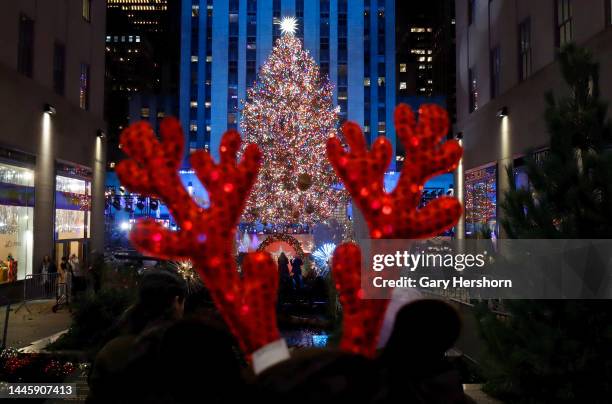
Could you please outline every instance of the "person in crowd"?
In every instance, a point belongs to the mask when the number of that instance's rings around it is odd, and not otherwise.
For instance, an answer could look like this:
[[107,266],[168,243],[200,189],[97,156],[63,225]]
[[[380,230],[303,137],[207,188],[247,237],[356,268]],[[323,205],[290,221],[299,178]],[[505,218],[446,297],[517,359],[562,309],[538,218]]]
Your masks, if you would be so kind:
[[61,259],[60,266],[60,270],[63,271],[65,277],[68,273],[72,274],[72,268],[66,256],[63,256]]
[[55,264],[49,255],[44,255],[43,259],[41,264],[39,273],[41,274],[41,281],[45,290],[46,291],[50,290],[49,285],[50,280],[57,272],[57,268]]
[[186,292],[186,286],[184,280],[177,274],[164,270],[151,270],[144,274],[139,285],[138,301],[123,314],[112,333],[117,335],[102,347],[95,359],[89,377],[90,392],[87,403],[111,403],[126,402],[123,398],[131,389],[125,371],[132,357],[141,355],[143,351],[147,351],[157,344],[161,333],[169,325],[183,317]]
[[72,270],[72,273],[78,276],[80,273],[80,263],[78,258],[76,254],[73,253],[70,257],[69,262],[70,265]]
[[291,268],[292,274],[292,278],[295,289],[299,291],[303,289],[302,271],[303,260],[297,255],[291,260],[292,270]]
[[394,326],[388,341],[378,360],[383,380],[384,402],[395,403],[402,402],[408,390],[417,398],[416,402],[460,404],[472,403],[471,399],[464,394],[459,373],[445,355],[457,339],[461,328],[461,322],[457,311],[444,301],[436,299],[420,299],[403,306],[397,313]]
[[279,291],[283,294],[290,286],[291,280],[290,282],[289,264],[289,260],[283,251],[279,256],[277,261],[279,274]]
[[68,263],[67,257],[63,256],[61,260],[60,266],[57,274],[56,281],[56,299],[58,303],[65,300],[67,297],[67,285],[68,279],[71,269]]
[[130,390],[125,397],[131,397],[129,402],[186,404],[195,402],[212,403],[237,403],[246,402],[252,395],[247,393],[247,385],[242,374],[243,368],[239,359],[237,345],[233,337],[225,330],[209,322],[194,318],[190,319],[185,318],[169,326],[154,346],[150,346],[140,355],[132,359],[126,370],[126,380],[130,380]]

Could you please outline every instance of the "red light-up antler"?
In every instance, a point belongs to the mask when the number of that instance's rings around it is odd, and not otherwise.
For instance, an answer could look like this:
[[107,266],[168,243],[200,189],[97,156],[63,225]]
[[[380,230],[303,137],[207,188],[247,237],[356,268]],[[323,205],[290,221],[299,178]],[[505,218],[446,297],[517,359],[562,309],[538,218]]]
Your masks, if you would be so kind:
[[230,329],[237,339],[245,353],[250,354],[259,348],[280,338],[276,323],[275,303],[278,278],[276,268],[270,256],[265,253],[253,253],[246,256],[243,263],[243,278],[238,274],[233,249],[235,230],[251,189],[256,179],[261,157],[257,145],[250,145],[246,148],[241,162],[236,164],[236,155],[241,143],[240,135],[235,131],[229,131],[224,134],[220,147],[220,162],[215,164],[207,151],[200,150],[191,154],[191,162],[197,176],[207,189],[210,196],[210,207],[205,209],[195,202],[183,185],[178,172],[184,152],[184,138],[179,122],[173,118],[165,118],[160,125],[161,141],[157,139],[150,125],[142,122],[129,126],[121,135],[122,148],[130,158],[120,163],[116,170],[121,182],[133,192],[158,198],[164,202],[180,227],[180,231],[170,231],[151,219],[138,222],[131,234],[131,241],[141,252],[165,259],[191,259],[195,268],[210,292],[213,300]]
[[[399,105],[395,111],[395,129],[406,151],[405,161],[396,187],[391,193],[384,190],[384,174],[392,158],[392,148],[387,138],[379,137],[368,152],[365,139],[358,125],[352,122],[345,123],[342,129],[350,150],[346,151],[337,138],[329,139],[327,145],[328,158],[367,221],[371,238],[386,238],[420,239],[436,235],[453,226],[461,215],[462,209],[460,203],[453,197],[440,197],[428,203],[425,207],[418,209],[423,185],[429,178],[455,169],[462,155],[462,148],[455,140],[439,143],[448,131],[448,117],[445,110],[435,105],[423,105],[419,110],[419,123],[408,105]],[[388,300],[364,300],[360,282],[361,254],[360,248],[353,244],[344,244],[336,249],[333,259],[333,272],[345,313],[341,349],[373,357]]]

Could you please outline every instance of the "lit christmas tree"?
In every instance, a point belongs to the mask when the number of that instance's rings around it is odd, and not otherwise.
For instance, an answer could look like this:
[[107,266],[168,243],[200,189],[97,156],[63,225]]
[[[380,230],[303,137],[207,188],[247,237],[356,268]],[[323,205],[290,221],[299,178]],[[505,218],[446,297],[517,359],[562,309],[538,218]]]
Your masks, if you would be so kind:
[[241,128],[245,138],[245,143],[256,143],[262,151],[263,160],[258,179],[246,207],[244,218],[246,222],[281,223],[313,223],[322,221],[332,216],[334,209],[343,198],[344,193],[337,186],[339,181],[326,157],[326,140],[331,136],[337,136],[338,109],[333,106],[333,88],[326,78],[321,77],[316,62],[302,47],[301,41],[294,36],[296,25],[294,18],[285,18],[281,24],[282,35],[277,41],[268,59],[260,69],[257,82],[249,90],[242,114]]

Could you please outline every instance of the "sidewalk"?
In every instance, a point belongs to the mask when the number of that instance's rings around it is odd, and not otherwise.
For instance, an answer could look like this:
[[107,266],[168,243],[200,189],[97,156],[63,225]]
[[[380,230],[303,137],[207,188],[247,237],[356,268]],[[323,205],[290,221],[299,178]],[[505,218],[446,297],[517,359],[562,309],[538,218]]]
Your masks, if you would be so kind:
[[[55,299],[51,300],[43,300],[28,302],[29,313],[25,307],[22,307],[16,312],[20,304],[11,305],[11,311],[9,317],[7,340],[7,347],[20,348],[24,348],[35,342],[41,343],[40,341],[63,331],[70,327],[71,317],[70,313],[66,307],[62,307],[58,312],[53,313],[52,308],[55,303]],[[0,337],[1,339],[3,329],[6,310],[6,305],[0,308]]]

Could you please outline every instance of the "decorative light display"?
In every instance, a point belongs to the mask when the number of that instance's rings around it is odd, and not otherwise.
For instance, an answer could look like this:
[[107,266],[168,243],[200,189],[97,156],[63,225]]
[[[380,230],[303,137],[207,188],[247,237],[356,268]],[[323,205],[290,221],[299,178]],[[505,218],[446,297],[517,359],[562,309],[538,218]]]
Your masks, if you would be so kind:
[[268,254],[260,252],[246,254],[242,263],[242,276],[238,273],[234,246],[238,222],[258,173],[261,155],[256,144],[245,147],[240,163],[236,163],[236,155],[241,143],[241,138],[237,131],[229,130],[221,139],[219,164],[214,162],[207,150],[199,150],[191,154],[191,164],[198,178],[206,188],[210,196],[209,208],[202,208],[191,196],[178,175],[184,153],[184,136],[179,122],[174,118],[166,118],[160,124],[161,140],[157,139],[150,124],[143,121],[132,125],[123,132],[120,140],[124,151],[130,158],[117,165],[116,172],[123,185],[132,192],[159,199],[165,204],[181,229],[173,231],[151,219],[138,220],[130,234],[133,245],[146,254],[165,259],[180,260],[190,259],[210,294],[213,301],[244,352],[250,354],[265,345],[281,338],[277,327],[275,306],[278,284],[276,265]]
[[[358,125],[351,122],[345,123],[342,128],[350,150],[345,150],[337,138],[329,138],[327,147],[328,157],[355,202],[359,207],[368,225],[371,238],[401,238],[412,239],[425,238],[436,235],[454,226],[461,214],[462,209],[458,199],[444,196],[433,199],[423,207],[418,208],[424,183],[431,177],[455,169],[462,155],[462,148],[455,140],[439,143],[448,131],[448,116],[445,110],[435,105],[423,105],[419,110],[418,124],[410,107],[402,104],[397,107],[394,114],[396,132],[406,151],[403,167],[397,185],[393,191],[388,193],[384,188],[384,174],[392,158],[392,148],[387,138],[379,137],[373,144],[371,150],[367,149],[365,139]],[[363,299],[365,293],[361,287],[361,250],[355,243],[345,243],[337,248],[333,256],[332,269],[343,310],[343,333],[340,349],[370,357],[374,356],[380,329],[388,303],[386,299]]]
[[496,219],[496,177],[497,171],[495,166],[493,166],[467,172],[465,176],[465,218],[468,230],[472,232],[477,231],[487,225],[489,221]]
[[192,293],[204,288],[201,280],[193,266],[192,262],[189,260],[182,260],[180,261],[172,261],[170,264],[176,271],[185,281],[187,288],[188,293]]
[[320,246],[312,253],[312,257],[314,258],[316,275],[326,277],[329,272],[332,257],[334,252],[336,248],[336,244],[332,243],[325,243]]
[[267,60],[260,70],[258,80],[248,92],[248,96],[242,114],[241,126],[247,143],[257,144],[262,151],[263,159],[258,180],[248,201],[244,217],[244,222],[281,223],[310,223],[320,222],[332,216],[334,209],[346,195],[337,185],[339,181],[325,155],[325,141],[337,135],[338,109],[333,106],[333,88],[326,78],[321,78],[316,62],[302,47],[300,39],[292,35],[295,23],[288,19],[282,20],[287,33],[280,37]]
[[264,251],[271,244],[278,241],[282,241],[290,245],[294,250],[299,257],[304,258],[304,252],[300,243],[296,238],[290,235],[286,234],[276,234],[274,235],[267,236],[265,240],[260,244],[257,250],[260,251]]
[[[143,253],[166,259],[190,259],[205,285],[223,318],[245,352],[249,355],[261,348],[280,339],[275,310],[278,285],[277,267],[269,254],[260,251],[246,254],[242,262],[242,275],[238,273],[234,256],[237,225],[259,170],[262,155],[257,145],[251,144],[244,148],[241,161],[236,163],[236,155],[241,143],[240,135],[232,130],[225,133],[220,144],[220,163],[215,163],[207,151],[199,150],[191,154],[191,164],[210,195],[210,207],[200,207],[189,194],[178,174],[184,150],[184,138],[178,120],[166,117],[160,124],[161,140],[157,139],[148,122],[139,122],[126,129],[120,138],[123,149],[130,158],[120,163],[116,170],[121,182],[133,192],[160,199],[167,206],[181,229],[173,232],[151,219],[137,221],[131,233],[132,243]],[[373,238],[422,238],[436,234],[454,225],[462,211],[457,199],[446,197],[434,199],[422,208],[418,208],[423,183],[430,177],[454,169],[463,151],[455,141],[439,142],[448,129],[448,119],[445,111],[433,105],[421,106],[418,125],[409,107],[400,105],[395,112],[396,132],[408,151],[397,187],[388,194],[383,187],[384,173],[391,159],[391,146],[385,138],[379,138],[369,152],[359,126],[349,122],[342,127],[351,151],[345,151],[338,139],[332,136],[327,143],[328,157],[355,201],[363,212]],[[336,249],[332,263],[334,278],[344,310],[344,327],[341,348],[354,353],[373,356],[388,300],[366,300],[360,283],[361,251],[357,245],[347,242]],[[306,171],[313,178],[312,189],[319,178],[312,169]],[[313,155],[313,160],[322,161],[321,155]]]

